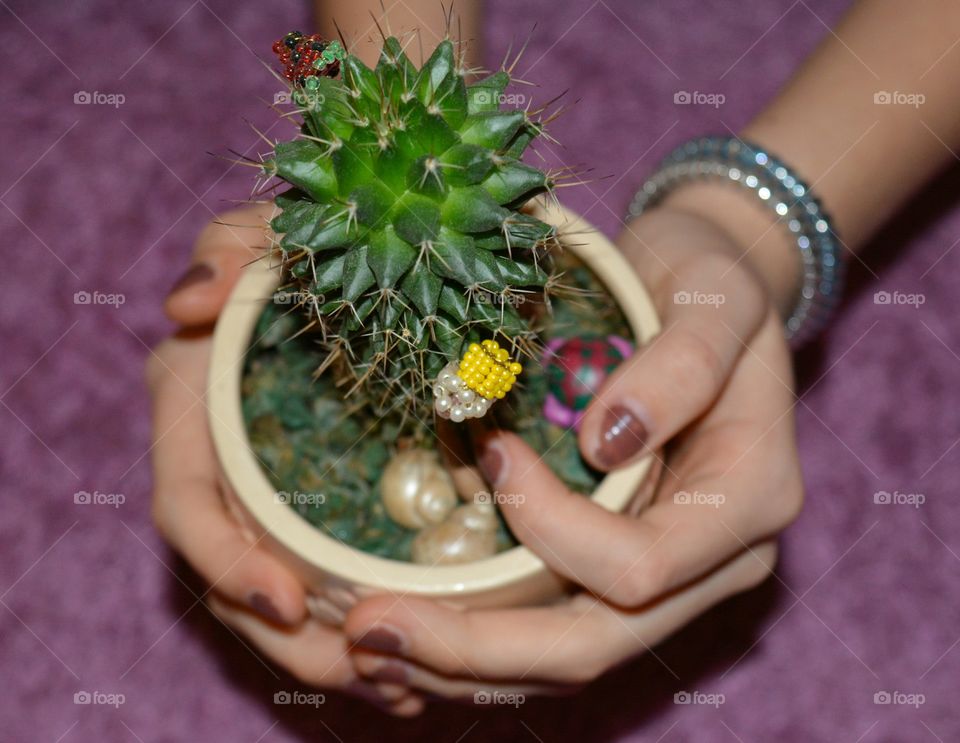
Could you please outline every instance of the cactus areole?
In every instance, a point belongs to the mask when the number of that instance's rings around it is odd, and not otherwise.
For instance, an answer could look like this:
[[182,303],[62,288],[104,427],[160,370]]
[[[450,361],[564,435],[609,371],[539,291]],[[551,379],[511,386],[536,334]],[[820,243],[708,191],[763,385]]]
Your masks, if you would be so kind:
[[[278,144],[263,165],[265,175],[290,185],[274,199],[280,212],[271,222],[287,291],[293,289],[314,332],[339,385],[382,414],[403,407],[418,420],[432,419],[433,411],[450,418],[451,402],[435,405],[439,377],[446,368],[463,375],[464,386],[484,411],[511,385],[503,381],[534,354],[537,337],[530,319],[517,312],[515,296],[542,295],[552,284],[550,248],[555,244],[555,228],[523,212],[526,201],[553,188],[551,175],[520,161],[525,148],[542,132],[542,124],[523,109],[500,106],[511,77],[505,70],[468,84],[451,40],[442,41],[419,70],[410,62],[397,38],[386,39],[374,70],[333,42],[292,32],[273,46],[284,67],[302,123],[298,138]],[[502,352],[485,373],[479,349],[490,348],[493,341]],[[507,370],[491,384],[481,375],[502,368]]]

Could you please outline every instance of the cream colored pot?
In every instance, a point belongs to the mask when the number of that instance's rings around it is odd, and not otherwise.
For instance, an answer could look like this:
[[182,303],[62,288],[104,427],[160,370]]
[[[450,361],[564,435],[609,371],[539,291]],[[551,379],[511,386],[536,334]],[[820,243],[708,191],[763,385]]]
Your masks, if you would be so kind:
[[[520,546],[476,562],[459,565],[426,566],[384,559],[353,548],[316,529],[276,496],[276,491],[259,465],[250,444],[241,411],[241,378],[245,357],[255,324],[279,282],[277,272],[259,261],[247,267],[219,319],[214,333],[209,383],[209,421],[214,442],[226,480],[228,504],[250,538],[281,557],[303,580],[310,590],[309,604],[314,616],[337,625],[359,597],[381,592],[427,596],[470,607],[525,605],[546,602],[563,592],[563,581],[527,548]],[[560,234],[570,236],[565,246],[596,273],[621,307],[640,345],[659,332],[659,322],[647,291],[616,247],[582,219],[557,205],[539,205],[535,215],[559,228]],[[606,476],[596,489],[592,499],[612,512],[626,508],[651,467],[651,456]]]

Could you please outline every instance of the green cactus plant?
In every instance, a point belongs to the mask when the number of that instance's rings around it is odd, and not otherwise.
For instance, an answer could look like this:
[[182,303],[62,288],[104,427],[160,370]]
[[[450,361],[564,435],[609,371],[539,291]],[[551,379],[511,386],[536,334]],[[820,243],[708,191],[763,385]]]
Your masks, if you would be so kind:
[[532,355],[538,345],[532,319],[517,312],[517,294],[550,292],[559,284],[550,255],[557,230],[525,212],[523,206],[536,195],[553,192],[556,177],[520,161],[525,149],[543,130],[543,122],[529,111],[500,105],[512,76],[505,69],[471,83],[450,39],[442,41],[419,70],[408,58],[397,38],[385,39],[377,66],[372,70],[351,54],[333,54],[328,47],[312,67],[326,74],[289,75],[302,124],[298,138],[278,144],[263,164],[264,174],[292,186],[274,199],[281,212],[271,222],[287,291],[293,291],[326,355],[319,372],[330,368],[338,385],[380,414],[401,408],[421,420],[431,414],[431,384],[446,364],[458,360],[471,342],[495,338],[515,358]]

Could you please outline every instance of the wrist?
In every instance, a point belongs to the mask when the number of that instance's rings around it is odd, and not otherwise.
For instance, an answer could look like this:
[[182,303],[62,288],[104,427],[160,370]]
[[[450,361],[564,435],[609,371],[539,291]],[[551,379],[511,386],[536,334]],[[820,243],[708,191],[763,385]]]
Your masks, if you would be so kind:
[[771,211],[746,194],[720,183],[708,181],[690,181],[679,186],[664,197],[659,206],[697,216],[710,222],[726,234],[739,251],[739,256],[747,267],[755,272],[768,291],[772,304],[783,318],[789,317],[796,303],[801,284],[801,261],[795,244],[786,229]]

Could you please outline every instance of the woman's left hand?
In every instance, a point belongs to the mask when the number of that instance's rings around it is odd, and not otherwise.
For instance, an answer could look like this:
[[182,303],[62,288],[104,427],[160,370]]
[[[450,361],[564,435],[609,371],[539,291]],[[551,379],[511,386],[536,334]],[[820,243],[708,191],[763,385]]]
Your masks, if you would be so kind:
[[502,510],[515,536],[556,572],[582,587],[579,592],[549,607],[461,611],[417,597],[385,595],[362,600],[348,616],[346,626],[355,667],[366,678],[405,684],[447,697],[468,697],[482,690],[515,693],[562,691],[592,680],[614,666],[645,651],[713,605],[764,580],[776,560],[775,536],[799,514],[803,490],[794,437],[792,375],[781,323],[763,284],[726,233],[707,218],[661,207],[634,221],[619,243],[650,290],[664,324],[662,332],[615,371],[587,412],[580,433],[580,450],[595,467],[608,471],[644,456],[667,452],[651,504],[635,516],[611,513],[565,487],[534,452],[512,433],[494,432],[482,444],[480,464],[495,491],[515,495]]

